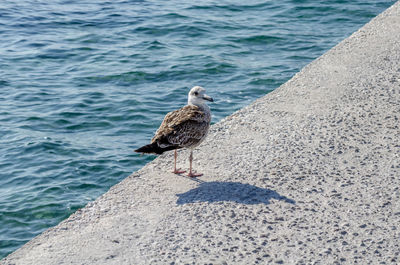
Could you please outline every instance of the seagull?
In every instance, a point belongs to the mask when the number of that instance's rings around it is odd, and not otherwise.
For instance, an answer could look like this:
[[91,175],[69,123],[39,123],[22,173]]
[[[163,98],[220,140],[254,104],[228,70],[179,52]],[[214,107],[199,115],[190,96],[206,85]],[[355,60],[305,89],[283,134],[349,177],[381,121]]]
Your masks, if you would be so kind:
[[195,86],[190,91],[188,95],[188,104],[180,109],[170,112],[165,116],[163,121],[152,139],[150,144],[138,148],[135,152],[146,153],[161,154],[166,151],[174,150],[174,169],[172,172],[176,174],[181,174],[187,172],[176,168],[177,153],[177,149],[186,148],[190,148],[190,153],[189,160],[190,164],[188,177],[196,177],[204,175],[203,174],[192,172],[193,149],[201,144],[207,136],[211,120],[211,112],[209,107],[207,106],[206,101],[213,102],[212,98],[205,94],[206,91],[203,87]]

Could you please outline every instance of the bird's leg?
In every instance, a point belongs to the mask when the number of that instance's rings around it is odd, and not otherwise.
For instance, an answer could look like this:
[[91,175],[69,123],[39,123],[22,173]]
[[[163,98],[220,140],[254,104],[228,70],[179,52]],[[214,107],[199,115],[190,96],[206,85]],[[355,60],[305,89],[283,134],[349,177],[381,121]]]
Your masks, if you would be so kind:
[[203,175],[204,174],[198,173],[193,173],[192,170],[193,153],[193,152],[191,149],[189,159],[190,165],[188,177],[198,177]]
[[181,170],[176,168],[177,152],[176,148],[174,151],[174,170],[171,172],[177,174],[185,173],[187,171],[183,171]]

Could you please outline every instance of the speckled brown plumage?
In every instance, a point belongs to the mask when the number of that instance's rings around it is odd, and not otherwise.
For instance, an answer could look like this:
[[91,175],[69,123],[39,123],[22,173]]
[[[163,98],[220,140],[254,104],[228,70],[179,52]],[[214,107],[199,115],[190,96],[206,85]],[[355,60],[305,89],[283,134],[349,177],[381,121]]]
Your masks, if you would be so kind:
[[206,101],[213,102],[212,98],[205,94],[205,89],[199,86],[195,86],[189,91],[188,98],[188,105],[167,114],[152,140],[150,144],[145,145],[135,150],[135,152],[142,153],[162,154],[167,151],[174,150],[174,169],[172,172],[176,174],[180,174],[186,172],[176,168],[177,153],[177,149],[184,148],[190,148],[189,165],[189,172],[187,176],[192,177],[202,176],[202,173],[196,173],[192,171],[193,149],[199,145],[206,137],[210,126],[211,118],[210,108],[207,106]]
[[173,146],[177,148],[181,148],[185,147],[189,148],[193,148],[200,144],[205,139],[210,125],[211,117],[210,113],[201,109],[200,107],[192,105],[187,105],[179,109],[169,113],[166,115],[160,127],[155,134],[151,142],[152,143],[157,143],[160,147],[164,148],[169,146]]

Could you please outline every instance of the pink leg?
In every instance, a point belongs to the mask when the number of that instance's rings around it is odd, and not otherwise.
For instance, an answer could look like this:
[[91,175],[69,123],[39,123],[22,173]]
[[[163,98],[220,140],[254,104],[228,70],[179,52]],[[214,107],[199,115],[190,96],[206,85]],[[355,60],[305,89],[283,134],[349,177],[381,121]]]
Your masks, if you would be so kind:
[[189,172],[188,177],[198,177],[203,175],[204,174],[198,173],[193,173],[192,170],[192,162],[193,158],[192,149],[190,152],[189,160],[190,164],[190,168]]
[[181,170],[176,168],[177,152],[177,150],[174,150],[174,170],[171,172],[177,174],[185,173],[187,171],[183,171]]

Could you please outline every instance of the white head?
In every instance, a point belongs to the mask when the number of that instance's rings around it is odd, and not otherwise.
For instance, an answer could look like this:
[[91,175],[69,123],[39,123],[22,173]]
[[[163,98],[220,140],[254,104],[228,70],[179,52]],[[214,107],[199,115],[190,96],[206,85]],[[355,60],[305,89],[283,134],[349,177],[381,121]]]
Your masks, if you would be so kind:
[[207,95],[205,93],[206,90],[202,87],[198,86],[194,86],[190,91],[188,95],[188,105],[195,105],[201,107],[205,106],[207,101],[213,102],[213,99]]

